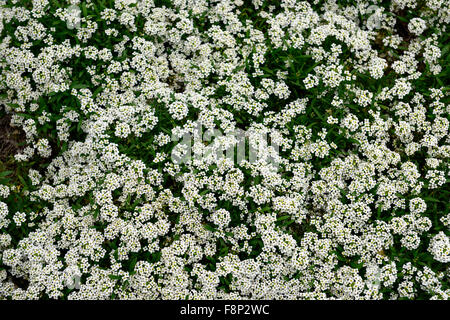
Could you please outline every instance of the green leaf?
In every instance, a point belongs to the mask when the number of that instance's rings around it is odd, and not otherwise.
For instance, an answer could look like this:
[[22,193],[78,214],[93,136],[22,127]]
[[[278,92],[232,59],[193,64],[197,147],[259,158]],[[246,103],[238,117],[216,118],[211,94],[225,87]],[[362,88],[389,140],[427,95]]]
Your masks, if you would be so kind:
[[89,86],[84,84],[72,84],[70,87],[74,89],[78,89],[89,88]]
[[129,272],[132,273],[134,272],[134,269],[137,262],[137,255],[133,257],[130,261]]
[[216,230],[215,228],[207,224],[203,224],[203,227],[207,230],[213,232],[217,231]]
[[4,171],[0,172],[0,177],[4,177],[9,175],[14,172],[12,171]]

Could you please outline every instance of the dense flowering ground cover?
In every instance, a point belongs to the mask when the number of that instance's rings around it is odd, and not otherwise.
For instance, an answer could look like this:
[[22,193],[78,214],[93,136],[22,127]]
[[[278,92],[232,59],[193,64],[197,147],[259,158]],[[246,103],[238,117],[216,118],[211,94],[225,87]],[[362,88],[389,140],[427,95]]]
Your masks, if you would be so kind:
[[450,38],[449,34],[450,0],[340,1],[244,0],[0,0],[0,116],[2,120],[0,183],[0,298],[11,299],[444,299],[450,298],[449,115]]

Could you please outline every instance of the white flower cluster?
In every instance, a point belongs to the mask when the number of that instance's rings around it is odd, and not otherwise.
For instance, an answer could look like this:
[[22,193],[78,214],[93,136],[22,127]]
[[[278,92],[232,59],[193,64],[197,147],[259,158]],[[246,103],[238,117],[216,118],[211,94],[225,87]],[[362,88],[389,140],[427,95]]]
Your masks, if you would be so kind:
[[[17,0],[0,7],[0,107],[11,116],[11,124],[24,132],[25,145],[14,159],[26,176],[9,182],[0,174],[0,298],[25,299],[359,299],[450,299],[450,220],[448,211],[450,150],[448,88],[448,45],[449,1],[400,0],[378,3],[382,7],[369,19],[374,1],[359,1],[355,5],[332,0],[308,2],[299,0],[211,1],[204,0],[164,1],[59,1],[65,8],[55,8],[53,2],[41,0],[22,6]],[[217,156],[237,143],[231,133],[242,128],[250,137],[245,146],[257,152],[257,159],[275,159],[277,167],[272,162],[225,159]],[[254,138],[265,133],[280,147],[278,152]],[[82,5],[83,10],[68,10],[71,5]],[[174,162],[171,154],[188,161]],[[208,135],[215,128],[223,134]]]
[[419,18],[412,18],[408,25],[408,30],[416,35],[421,35],[426,28],[426,22],[423,20]]

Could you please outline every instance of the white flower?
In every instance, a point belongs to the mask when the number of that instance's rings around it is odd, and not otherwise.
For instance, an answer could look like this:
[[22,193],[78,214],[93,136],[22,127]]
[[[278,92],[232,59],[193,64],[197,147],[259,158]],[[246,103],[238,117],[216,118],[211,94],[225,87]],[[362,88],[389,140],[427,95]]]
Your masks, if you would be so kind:
[[230,214],[227,210],[223,209],[219,209],[212,213],[211,218],[212,222],[218,226],[220,227],[224,227],[228,225],[230,223],[231,219]]
[[447,236],[441,231],[431,239],[428,250],[433,255],[434,259],[442,263],[449,263],[450,261],[450,238]]
[[417,35],[421,35],[426,28],[426,22],[423,20],[419,18],[414,18],[412,19],[411,19],[408,25],[408,27],[409,31]]
[[174,101],[176,102],[171,103],[169,107],[169,112],[172,116],[173,118],[177,120],[181,120],[185,118],[187,115],[189,110],[187,105],[186,104],[179,101]]

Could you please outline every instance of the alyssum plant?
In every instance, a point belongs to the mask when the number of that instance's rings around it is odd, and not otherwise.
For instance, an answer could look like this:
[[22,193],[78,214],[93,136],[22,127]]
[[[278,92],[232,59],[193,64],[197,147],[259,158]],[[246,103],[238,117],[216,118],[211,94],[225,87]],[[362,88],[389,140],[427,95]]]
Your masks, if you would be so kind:
[[[21,135],[17,151],[0,161],[0,299],[448,299],[450,295],[449,114],[450,36],[448,31],[450,0],[341,1],[197,0],[0,0],[0,112]],[[241,139],[234,133],[245,132]]]

